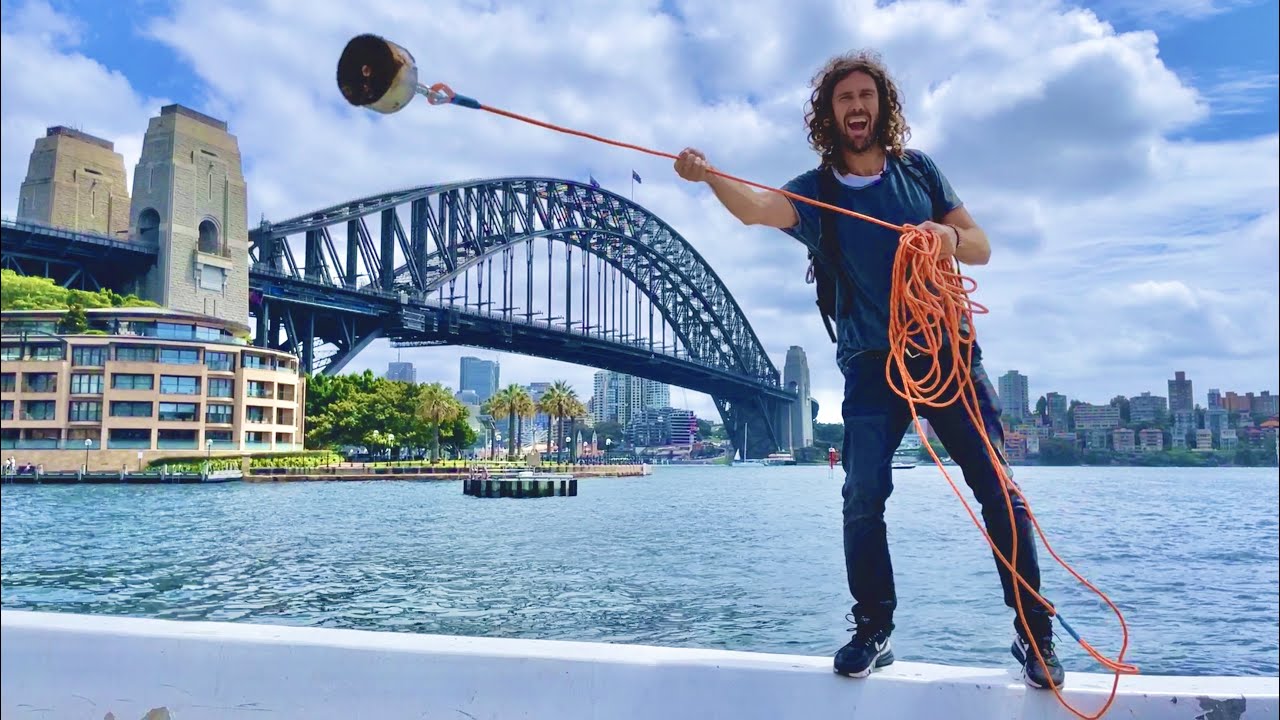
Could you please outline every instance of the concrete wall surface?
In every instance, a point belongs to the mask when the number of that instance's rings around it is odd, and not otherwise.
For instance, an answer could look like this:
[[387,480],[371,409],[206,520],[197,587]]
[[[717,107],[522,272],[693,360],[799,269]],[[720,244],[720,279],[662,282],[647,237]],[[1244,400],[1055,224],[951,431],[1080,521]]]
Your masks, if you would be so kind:
[[[0,611],[0,715],[7,719],[48,718],[187,720],[254,718],[402,718],[468,720],[557,718],[746,720],[758,718],[870,718],[978,720],[1053,720],[1073,717],[1050,692],[1027,689],[1011,669],[983,669],[900,662],[862,681],[834,675],[829,658],[628,645],[442,636],[233,623],[187,622],[5,610]],[[1119,697],[1105,718],[1154,720],[1259,720],[1280,715],[1278,677],[1121,677]],[[1067,698],[1085,714],[1095,714],[1106,698],[1112,676],[1069,672]]]

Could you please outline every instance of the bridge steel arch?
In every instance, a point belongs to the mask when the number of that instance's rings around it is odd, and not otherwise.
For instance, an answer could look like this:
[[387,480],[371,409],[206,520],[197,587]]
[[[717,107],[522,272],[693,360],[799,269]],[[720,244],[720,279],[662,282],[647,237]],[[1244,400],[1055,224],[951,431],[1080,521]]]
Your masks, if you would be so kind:
[[[602,188],[555,178],[519,177],[422,186],[362,198],[277,223],[264,223],[249,234],[258,343],[296,351],[311,369],[335,373],[374,338],[387,337],[400,346],[456,343],[553,358],[649,378],[708,393],[713,397],[736,447],[753,458],[788,446],[780,433],[795,396],[783,388],[779,374],[734,297],[701,255],[669,225],[639,205]],[[608,310],[635,315],[636,325],[592,323],[590,268],[600,277],[611,271],[649,305],[650,321],[645,323],[623,288]],[[534,312],[533,250],[538,243],[547,246],[546,309]],[[564,260],[563,293],[553,293],[550,264],[555,243]],[[517,308],[515,255],[526,257],[524,313]],[[572,283],[574,250],[582,270],[577,287]],[[654,337],[658,327],[671,330],[671,345]],[[498,282],[493,279],[495,261],[502,273]]]

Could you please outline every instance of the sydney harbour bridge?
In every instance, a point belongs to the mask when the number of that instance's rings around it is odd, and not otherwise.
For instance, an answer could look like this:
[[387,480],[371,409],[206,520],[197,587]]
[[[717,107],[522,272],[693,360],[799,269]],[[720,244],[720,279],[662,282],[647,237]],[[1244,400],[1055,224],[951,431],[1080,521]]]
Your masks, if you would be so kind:
[[[561,179],[520,177],[429,185],[361,198],[279,222],[264,222],[249,232],[250,312],[255,329],[252,343],[296,353],[308,372],[338,373],[373,340],[384,338],[396,346],[464,345],[553,359],[648,378],[708,394],[714,399],[733,444],[746,457],[760,457],[788,446],[786,426],[799,405],[724,283],[690,244],[662,220],[635,203],[599,187]],[[159,248],[136,235],[112,237],[5,219],[1,245],[3,266],[23,273],[49,276],[67,286],[127,291],[155,262]]]

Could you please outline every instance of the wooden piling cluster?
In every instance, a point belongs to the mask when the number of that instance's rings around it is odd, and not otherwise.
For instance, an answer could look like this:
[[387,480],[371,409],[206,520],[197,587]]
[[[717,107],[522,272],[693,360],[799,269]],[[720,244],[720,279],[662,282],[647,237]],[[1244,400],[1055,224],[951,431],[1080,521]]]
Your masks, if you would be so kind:
[[512,497],[510,498],[573,496],[577,495],[577,478],[564,478],[563,476],[550,479],[541,479],[525,477],[469,477],[463,479],[463,491],[465,495],[477,497],[493,498]]

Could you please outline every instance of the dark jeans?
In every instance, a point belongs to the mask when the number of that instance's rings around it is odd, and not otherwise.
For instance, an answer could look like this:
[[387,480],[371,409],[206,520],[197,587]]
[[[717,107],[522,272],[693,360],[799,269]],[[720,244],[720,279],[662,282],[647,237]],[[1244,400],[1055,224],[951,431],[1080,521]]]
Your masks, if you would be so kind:
[[[852,610],[859,624],[891,625],[897,602],[884,518],[885,504],[892,491],[891,458],[912,421],[909,405],[889,386],[885,376],[886,353],[874,352],[857,355],[844,364],[845,390],[842,411],[845,428],[842,460],[846,475],[843,490],[843,540],[849,587],[855,603]],[[917,414],[927,421],[959,468],[979,504],[987,531],[1007,560],[1011,557],[1012,547],[1008,510],[997,474],[981,436],[959,397],[952,405],[941,408],[917,406]],[[980,349],[973,352],[973,380],[986,432],[1003,461],[1004,438],[996,395],[980,361]],[[1022,500],[1011,491],[1018,541],[1017,571],[1038,593],[1040,575],[1032,527]],[[1017,585],[1029,624],[1035,637],[1044,637],[1051,628],[1051,619],[1039,602]],[[1007,607],[1016,608],[1014,581],[1002,562],[994,555]],[[925,357],[909,360],[910,373],[922,378],[932,361]],[[956,540],[983,542],[980,536]]]

